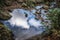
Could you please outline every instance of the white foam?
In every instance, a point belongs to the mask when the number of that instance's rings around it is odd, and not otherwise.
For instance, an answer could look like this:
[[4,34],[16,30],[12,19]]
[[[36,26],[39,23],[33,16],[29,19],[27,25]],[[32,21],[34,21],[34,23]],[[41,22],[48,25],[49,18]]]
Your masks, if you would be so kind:
[[27,21],[25,17],[24,10],[21,11],[20,9],[16,9],[11,13],[12,17],[9,21],[10,23],[10,24],[14,26],[14,25],[18,26],[22,26],[24,28],[29,28],[29,24],[28,26]]
[[[39,19],[38,21],[35,19],[33,18],[35,18],[34,13],[37,11],[35,10],[31,10],[31,13],[29,10],[19,9],[14,9],[12,13],[11,12],[12,17],[9,21],[11,25],[13,25],[14,27],[14,25],[18,26],[22,26],[24,28],[29,28],[32,24],[32,26],[37,27],[42,26],[41,21]],[[45,14],[43,9],[42,11],[42,15]],[[28,16],[29,17],[25,17],[25,12]],[[28,18],[29,20],[27,23]],[[29,21],[29,25],[28,23]],[[44,16],[44,18],[45,18],[45,17]],[[32,19],[29,19],[30,18]]]

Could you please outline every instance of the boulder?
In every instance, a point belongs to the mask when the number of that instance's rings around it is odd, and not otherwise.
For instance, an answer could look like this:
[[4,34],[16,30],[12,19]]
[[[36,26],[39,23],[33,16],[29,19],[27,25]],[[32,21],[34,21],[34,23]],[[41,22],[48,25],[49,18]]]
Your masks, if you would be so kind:
[[7,26],[6,28],[4,24],[0,22],[0,40],[14,40],[13,36],[14,36],[10,30],[8,30]]
[[12,16],[7,12],[3,12],[5,11],[0,10],[0,20],[7,20],[11,18]]

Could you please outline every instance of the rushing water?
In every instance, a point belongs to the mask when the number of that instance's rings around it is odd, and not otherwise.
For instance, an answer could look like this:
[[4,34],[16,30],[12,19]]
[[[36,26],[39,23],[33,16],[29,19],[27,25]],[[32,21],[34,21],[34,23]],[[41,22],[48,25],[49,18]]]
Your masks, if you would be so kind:
[[[34,14],[37,10],[34,9],[30,11],[31,10],[19,9],[15,9],[11,12],[13,13],[9,13],[13,16],[12,17],[10,20],[6,21],[5,22],[6,25],[10,26],[10,30],[11,28],[16,37],[16,40],[24,40],[24,39],[41,33],[45,30],[45,28],[41,28],[45,25],[41,24],[41,20],[36,20],[35,18],[36,16]],[[41,9],[41,14],[42,12],[41,16],[45,19],[46,18],[45,14],[46,16],[45,10],[43,9]],[[37,6],[34,8],[39,9],[38,12],[40,9],[41,8],[42,8],[42,6]],[[25,16],[26,14],[27,16],[28,17]],[[9,23],[9,24],[8,25],[8,23]]]

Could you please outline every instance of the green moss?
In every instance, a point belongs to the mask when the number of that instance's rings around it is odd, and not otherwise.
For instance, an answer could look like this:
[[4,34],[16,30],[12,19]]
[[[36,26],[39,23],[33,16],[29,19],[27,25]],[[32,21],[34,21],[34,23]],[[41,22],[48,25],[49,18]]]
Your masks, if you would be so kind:
[[51,9],[51,11],[48,11],[51,13],[47,16],[49,17],[47,18],[51,20],[51,24],[52,28],[57,29],[55,30],[60,30],[60,25],[59,27],[60,22],[58,22],[59,20],[60,15],[59,17],[60,13],[60,9],[56,8],[55,9]]

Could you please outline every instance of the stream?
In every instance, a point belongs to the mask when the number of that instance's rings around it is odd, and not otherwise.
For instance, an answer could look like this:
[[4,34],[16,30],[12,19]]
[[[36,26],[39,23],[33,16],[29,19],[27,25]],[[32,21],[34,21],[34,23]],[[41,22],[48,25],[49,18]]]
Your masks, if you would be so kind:
[[[45,11],[47,10],[44,9],[39,9],[43,7],[44,6],[37,6],[35,7],[36,9],[32,9],[30,12],[30,10],[20,9],[15,9],[10,13],[12,16],[13,17],[9,20],[4,22],[4,24],[8,26],[8,28],[12,30],[15,36],[15,40],[24,40],[30,37],[40,34],[44,31],[45,31],[45,27],[44,26],[41,22],[41,20],[36,20],[35,18],[36,16],[34,14],[37,10],[35,10],[38,9],[38,12],[41,10],[41,15],[44,19],[48,17],[46,17],[46,12]],[[26,15],[28,16],[25,16]]]

